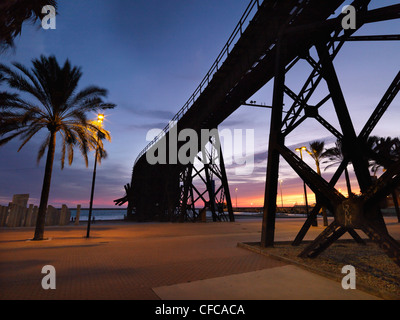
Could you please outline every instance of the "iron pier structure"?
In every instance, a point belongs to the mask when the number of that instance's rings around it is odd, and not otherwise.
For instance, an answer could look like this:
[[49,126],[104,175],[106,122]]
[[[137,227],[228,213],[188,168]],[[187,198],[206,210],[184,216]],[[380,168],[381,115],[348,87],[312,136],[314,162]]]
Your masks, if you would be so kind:
[[[292,244],[299,246],[322,206],[334,214],[334,221],[300,254],[305,257],[316,257],[344,234],[349,233],[359,244],[364,242],[357,232],[362,231],[375,242],[400,266],[400,244],[389,235],[380,208],[380,201],[395,190],[400,184],[400,162],[395,162],[375,181],[371,178],[368,166],[369,153],[363,146],[400,90],[400,72],[398,72],[386,91],[381,93],[382,99],[360,133],[356,133],[334,64],[335,58],[347,41],[400,41],[400,35],[382,35],[360,36],[353,35],[365,25],[400,18],[400,4],[369,10],[371,3],[379,5],[379,1],[357,0],[351,2],[340,0],[252,0],[222,51],[201,83],[184,106],[172,120],[176,131],[191,129],[199,133],[204,129],[213,130],[271,80],[274,85],[271,109],[270,130],[261,244],[265,247],[274,245],[280,156],[286,161],[316,195],[317,203]],[[126,196],[115,201],[118,206],[128,201],[128,216],[134,215],[137,220],[199,221],[206,210],[210,210],[214,221],[234,221],[232,204],[225,167],[219,141],[218,131],[205,143],[199,142],[199,150],[204,150],[187,163],[150,164],[146,156],[149,152],[153,154],[165,149],[168,158],[177,154],[178,150],[185,142],[180,142],[172,148],[175,137],[169,124],[139,155],[134,164],[131,183],[125,186]],[[329,182],[325,180],[285,145],[285,138],[310,118],[315,119],[335,137],[342,142],[344,159]],[[362,194],[345,197],[335,187],[344,170],[351,162]],[[300,61],[307,61],[312,71],[304,76],[305,82],[300,92],[295,92],[288,87],[286,80],[288,73]],[[344,30],[342,22],[345,16],[340,9],[346,4],[351,4],[356,10],[356,27]],[[315,104],[310,103],[320,83],[325,83],[327,89],[326,96]],[[321,115],[320,110],[328,105],[333,107],[336,119],[325,119]],[[205,191],[200,190],[193,182],[195,178],[203,183]],[[196,210],[195,205],[200,202],[204,204],[204,210]],[[194,165],[194,158],[201,160],[201,167]],[[333,120],[339,123],[340,129],[331,124]]]

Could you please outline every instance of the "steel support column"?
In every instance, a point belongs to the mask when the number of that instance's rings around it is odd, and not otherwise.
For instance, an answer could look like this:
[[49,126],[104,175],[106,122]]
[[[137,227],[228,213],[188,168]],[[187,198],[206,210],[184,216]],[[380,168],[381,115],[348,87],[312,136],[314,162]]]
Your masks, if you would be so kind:
[[[205,206],[202,210],[210,209],[212,216],[213,222],[228,220],[223,211],[224,200],[226,203],[229,221],[233,222],[235,221],[225,166],[221,145],[217,132],[214,136],[210,137],[210,141],[209,145],[212,151],[207,151],[204,145],[201,154],[196,156],[201,164],[201,168],[197,169],[193,162],[186,165],[181,173],[181,194],[177,211],[179,215],[179,221],[197,221],[199,217],[195,208],[195,203],[200,200],[204,201]],[[193,184],[195,178],[199,178],[206,190],[202,192]],[[219,187],[215,186],[216,178],[220,183]],[[197,198],[193,197],[196,192]]]
[[268,153],[268,160],[265,193],[265,198],[263,214],[261,245],[263,247],[274,246],[276,210],[276,205],[278,188],[279,170],[279,161],[280,155],[278,149],[278,145],[284,145],[284,137],[281,132],[284,99],[286,67],[285,62],[285,51],[286,51],[284,39],[280,38],[278,41],[275,60],[275,76],[273,98],[270,133]]
[[224,190],[227,206],[228,214],[230,222],[234,222],[235,220],[231,198],[229,186],[226,171],[224,159],[222,150],[222,146],[220,149],[219,156],[220,162],[221,180]]
[[206,186],[209,197],[209,204],[208,204],[210,211],[211,209],[212,217],[213,221],[216,222],[217,220],[216,210],[215,201],[215,184],[213,185],[214,180],[213,182],[211,179],[210,172],[210,164],[204,164],[204,167],[206,179]]
[[325,42],[316,45],[317,52],[321,60],[322,70],[323,76],[326,81],[343,134],[342,144],[343,142],[343,150],[353,165],[361,191],[364,191],[371,185],[372,181],[369,173],[367,160],[362,155],[362,148],[359,143],[346,103],[332,60]]

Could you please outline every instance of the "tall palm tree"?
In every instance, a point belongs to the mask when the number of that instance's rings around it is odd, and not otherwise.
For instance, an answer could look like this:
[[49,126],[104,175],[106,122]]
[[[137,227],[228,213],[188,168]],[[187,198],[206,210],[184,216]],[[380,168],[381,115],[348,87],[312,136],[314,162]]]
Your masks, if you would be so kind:
[[39,149],[37,160],[41,160],[47,148],[47,157],[34,240],[43,240],[45,219],[48,201],[57,137],[61,138],[61,164],[63,169],[66,155],[71,166],[74,155],[74,147],[78,145],[88,167],[88,151],[98,145],[99,149],[103,149],[101,138],[109,138],[109,132],[87,120],[86,113],[115,108],[114,104],[103,102],[103,98],[108,94],[106,90],[95,86],[91,86],[77,92],[78,84],[82,74],[80,68],[71,66],[68,59],[61,68],[54,56],[46,57],[42,56],[32,61],[33,66],[31,70],[18,63],[13,63],[14,69],[0,63],[0,70],[1,78],[12,88],[23,94],[34,98],[34,102],[13,94],[3,92],[0,97],[0,117],[1,121],[0,134],[0,147],[18,136],[22,141],[19,151],[34,136],[43,129],[47,130],[47,135]]
[[[326,163],[331,163],[324,169],[326,170],[331,167],[333,166],[340,165],[344,158],[343,152],[342,141],[338,139],[335,144],[335,146],[323,152],[321,156],[323,158],[327,158],[328,160],[323,162]],[[345,176],[349,197],[353,194],[352,192],[349,173],[346,165],[345,172]]]
[[[316,164],[317,172],[320,176],[322,176],[320,166],[321,161],[323,158],[325,143],[324,141],[314,141],[309,144],[310,151],[309,149],[307,149],[307,153],[313,158]],[[324,206],[321,210],[321,214],[322,212],[324,226],[328,226],[328,222],[326,209]]]

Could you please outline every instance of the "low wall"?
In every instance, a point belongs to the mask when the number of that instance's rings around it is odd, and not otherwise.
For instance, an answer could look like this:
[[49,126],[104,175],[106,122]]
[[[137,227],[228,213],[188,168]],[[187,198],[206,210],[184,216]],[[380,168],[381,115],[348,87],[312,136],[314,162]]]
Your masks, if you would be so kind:
[[[29,207],[24,207],[18,204],[12,203],[7,206],[0,206],[0,227],[34,227],[36,223],[38,211],[38,207],[33,205],[29,205]],[[71,217],[71,213],[67,206],[63,204],[61,210],[55,208],[51,206],[48,206],[45,223],[46,226],[61,226],[68,225],[70,221]]]

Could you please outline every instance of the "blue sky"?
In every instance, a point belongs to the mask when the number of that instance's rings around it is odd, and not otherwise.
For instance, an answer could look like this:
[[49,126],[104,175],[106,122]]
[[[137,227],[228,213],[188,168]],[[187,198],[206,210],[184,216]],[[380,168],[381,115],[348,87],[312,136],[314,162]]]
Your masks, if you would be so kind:
[[[123,186],[129,182],[133,163],[140,151],[147,145],[146,134],[151,128],[163,128],[190,96],[209,69],[233,30],[248,4],[249,0],[134,0],[84,0],[60,1],[59,4],[56,30],[46,30],[25,23],[21,36],[16,39],[16,48],[0,56],[1,63],[16,61],[28,66],[33,58],[54,54],[61,64],[68,58],[73,65],[82,67],[83,75],[80,88],[93,84],[109,90],[108,100],[119,106],[108,112],[105,126],[112,134],[113,142],[106,145],[109,155],[98,170],[96,185],[95,207],[113,207],[112,200],[124,196]],[[357,131],[359,132],[399,69],[400,44],[395,42],[375,43],[346,43],[335,63]],[[264,192],[264,186],[270,115],[270,110],[242,107],[223,123],[221,128],[240,129],[255,129],[256,154],[266,157],[257,161],[254,173],[250,176],[238,176],[234,174],[235,166],[227,167],[232,190],[239,188],[239,204],[246,205],[253,203],[259,205]],[[18,141],[12,142],[0,149],[0,204],[7,204],[15,193],[30,193],[32,203],[38,204],[43,176],[44,160],[37,167],[35,159],[41,140],[39,136],[31,141],[21,152],[17,153]],[[55,161],[49,204],[59,206],[64,203],[71,207],[79,203],[87,207],[89,200],[93,160],[86,169],[77,152],[74,164],[61,171],[59,157]],[[328,132],[310,119],[287,139],[287,144],[293,147],[303,145],[314,139],[323,139],[332,144],[333,140]],[[384,136],[399,136],[400,102],[398,97],[373,134]],[[358,34],[385,34],[400,33],[400,21],[392,21],[364,27]],[[306,64],[301,63],[288,74],[288,86],[297,92],[306,79],[310,70]],[[282,162],[281,175],[287,195],[301,188],[301,183],[294,173],[286,164]],[[260,90],[253,98],[259,102],[271,103],[271,83]],[[331,108],[328,103],[321,114],[339,129]],[[393,4],[399,1],[374,0],[370,8]],[[312,167],[313,161],[305,159]]]

